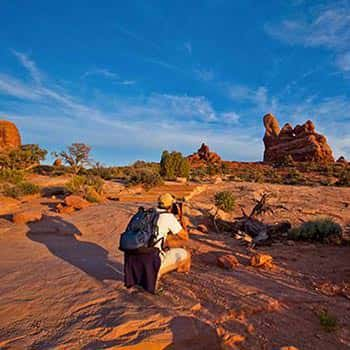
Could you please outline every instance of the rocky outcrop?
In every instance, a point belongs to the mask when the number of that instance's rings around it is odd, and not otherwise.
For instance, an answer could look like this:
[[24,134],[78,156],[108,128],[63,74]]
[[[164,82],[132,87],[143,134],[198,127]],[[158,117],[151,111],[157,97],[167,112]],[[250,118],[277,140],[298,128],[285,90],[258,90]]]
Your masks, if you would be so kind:
[[264,160],[266,162],[276,162],[283,161],[287,158],[296,161],[334,162],[333,154],[331,149],[327,142],[326,137],[316,132],[313,122],[309,120],[304,125],[297,125],[294,129],[291,124],[287,123],[281,130],[278,121],[271,113],[264,116],[265,135],[263,140],[265,145]]
[[236,256],[232,255],[223,255],[217,258],[217,265],[222,268],[230,270],[233,270],[240,265],[238,260],[237,260]]
[[26,224],[31,222],[40,221],[42,217],[42,213],[41,210],[37,209],[26,209],[28,210],[23,210],[14,214],[13,213],[12,221],[17,224]]
[[62,165],[62,160],[60,158],[56,158],[58,159],[55,159],[54,163],[53,161],[53,166],[56,167],[61,167]]
[[209,147],[204,143],[203,142],[200,148],[199,148],[197,152],[189,156],[188,159],[191,165],[195,165],[212,164],[220,164],[222,161],[220,156],[219,155],[215,153],[210,151]]
[[19,132],[15,124],[9,121],[4,120],[0,120],[0,150],[5,150],[20,147],[21,145],[21,137]]

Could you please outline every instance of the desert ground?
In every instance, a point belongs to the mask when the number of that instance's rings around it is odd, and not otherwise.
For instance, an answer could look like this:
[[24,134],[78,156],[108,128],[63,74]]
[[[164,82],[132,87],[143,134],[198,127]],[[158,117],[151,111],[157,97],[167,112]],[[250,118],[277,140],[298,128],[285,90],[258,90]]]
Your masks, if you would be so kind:
[[[346,236],[350,233],[350,188],[293,186],[236,182],[207,185],[194,193],[187,203],[191,242],[190,247],[193,257],[191,273],[185,274],[174,272],[163,277],[159,294],[153,295],[136,288],[126,289],[123,284],[123,254],[118,249],[119,237],[131,216],[140,204],[152,205],[146,193],[124,201],[108,200],[101,204],[96,204],[70,214],[57,214],[54,207],[63,200],[53,197],[44,198],[34,196],[18,201],[2,200],[0,208],[0,296],[0,349],[151,349],[279,349],[284,346],[293,346],[299,349],[350,349],[350,246],[341,246],[278,240],[267,246],[250,248],[228,232],[216,233],[207,217],[212,207],[212,199],[215,192],[223,189],[232,191],[237,199],[236,209],[226,220],[241,216],[240,207],[249,211],[263,192],[272,192],[271,209],[260,218],[269,224],[289,219],[294,225],[319,215],[331,216],[342,225]],[[38,209],[43,213],[43,219],[34,223],[16,224],[11,221],[11,212],[25,208]],[[269,254],[273,259],[273,267],[267,269],[250,266],[250,257],[257,252]],[[228,254],[235,255],[240,264],[235,268],[226,270],[217,265],[217,257]],[[325,310],[336,319],[336,328],[328,333],[320,323],[320,314]],[[197,230],[200,223],[208,226],[208,233]],[[345,286],[339,294],[336,286]],[[59,182],[47,184],[56,187]]]

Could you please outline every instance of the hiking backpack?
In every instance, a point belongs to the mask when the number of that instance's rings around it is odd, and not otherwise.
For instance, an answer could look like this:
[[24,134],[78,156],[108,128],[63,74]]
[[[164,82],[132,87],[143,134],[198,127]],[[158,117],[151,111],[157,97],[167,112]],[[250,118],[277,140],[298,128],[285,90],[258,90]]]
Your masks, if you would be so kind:
[[158,231],[157,223],[160,213],[154,208],[146,210],[141,206],[138,211],[131,219],[127,227],[125,232],[120,236],[119,250],[129,253],[134,254],[142,254],[151,252],[155,249],[154,245],[157,243],[156,238]]

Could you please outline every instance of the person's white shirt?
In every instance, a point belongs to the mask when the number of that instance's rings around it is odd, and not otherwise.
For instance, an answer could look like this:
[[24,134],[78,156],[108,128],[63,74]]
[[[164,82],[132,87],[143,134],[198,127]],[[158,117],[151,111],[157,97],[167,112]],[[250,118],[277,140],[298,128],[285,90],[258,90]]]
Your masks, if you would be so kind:
[[162,247],[163,241],[164,243],[166,239],[168,234],[171,233],[175,235],[179,233],[182,229],[181,225],[177,219],[174,214],[168,212],[164,209],[161,209],[157,208],[158,214],[159,212],[159,217],[157,223],[158,231],[156,239],[157,243],[156,242],[155,247],[159,248],[162,252]]

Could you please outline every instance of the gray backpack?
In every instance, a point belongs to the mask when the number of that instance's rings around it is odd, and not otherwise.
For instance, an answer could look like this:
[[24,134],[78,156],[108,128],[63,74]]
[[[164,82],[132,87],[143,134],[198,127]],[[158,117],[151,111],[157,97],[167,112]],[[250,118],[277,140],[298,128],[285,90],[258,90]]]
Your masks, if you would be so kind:
[[127,227],[125,232],[121,235],[119,245],[119,250],[131,254],[144,254],[152,252],[156,249],[158,249],[153,246],[161,240],[156,240],[158,232],[157,222],[160,214],[155,208],[153,208],[146,210],[141,206],[138,211],[131,219]]

